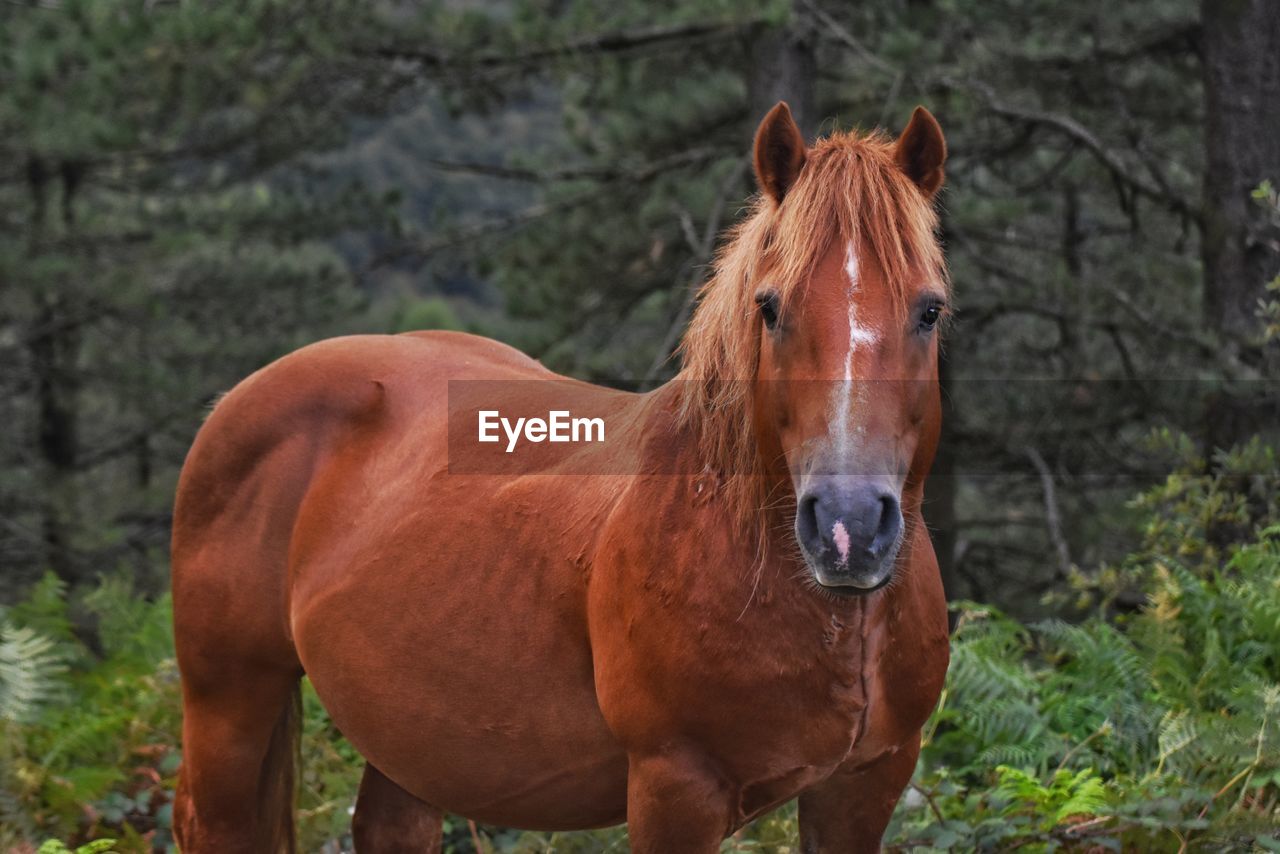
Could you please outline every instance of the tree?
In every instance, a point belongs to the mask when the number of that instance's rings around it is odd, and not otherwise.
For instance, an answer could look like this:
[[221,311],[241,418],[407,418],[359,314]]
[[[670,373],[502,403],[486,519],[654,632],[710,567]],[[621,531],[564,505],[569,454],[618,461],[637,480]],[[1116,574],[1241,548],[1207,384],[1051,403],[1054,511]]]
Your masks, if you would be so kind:
[[1206,155],[1204,186],[1205,238],[1203,242],[1206,318],[1223,339],[1249,340],[1256,337],[1256,313],[1263,285],[1277,274],[1280,264],[1274,246],[1261,239],[1270,229],[1266,211],[1250,201],[1255,188],[1280,176],[1280,111],[1273,107],[1280,102],[1280,18],[1273,4],[1260,0],[1222,3],[1206,0],[1202,3],[1205,111],[1204,140]]
[[98,3],[68,0],[55,4],[6,4],[0,16],[0,199],[6,218],[0,238],[0,333],[3,436],[0,553],[12,584],[32,579],[47,565],[72,582],[82,580],[122,560],[152,569],[149,584],[160,585],[173,480],[202,409],[239,377],[315,330],[354,298],[343,259],[318,240],[358,220],[379,220],[381,204],[353,189],[326,190],[296,173],[305,152],[346,140],[341,118],[388,83],[362,80],[335,51],[356,9],[340,2],[321,4],[301,22],[288,4],[259,0],[210,7],[205,4]]
[[[1261,324],[1257,315],[1265,287],[1280,271],[1280,246],[1268,211],[1251,200],[1255,188],[1280,176],[1280,111],[1273,106],[1280,102],[1280,17],[1273,3],[1257,0],[1222,2],[1204,1],[1201,6],[1203,21],[1203,65],[1205,108],[1204,143],[1206,155],[1203,197],[1204,308],[1206,320],[1230,360],[1235,357],[1256,368],[1262,367]],[[1257,431],[1275,411],[1272,389],[1263,387],[1214,397],[1208,415],[1208,441],[1214,446],[1228,446]]]

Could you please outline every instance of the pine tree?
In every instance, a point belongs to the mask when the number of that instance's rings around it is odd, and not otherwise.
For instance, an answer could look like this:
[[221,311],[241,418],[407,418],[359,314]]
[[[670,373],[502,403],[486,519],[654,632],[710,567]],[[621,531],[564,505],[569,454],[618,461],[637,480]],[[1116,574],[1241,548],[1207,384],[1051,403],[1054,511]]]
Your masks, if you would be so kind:
[[47,565],[69,580],[83,580],[126,559],[159,586],[174,475],[204,408],[239,377],[318,331],[356,298],[347,264],[322,240],[355,222],[385,220],[379,201],[351,188],[330,189],[302,171],[305,153],[346,140],[345,121],[370,99],[396,85],[355,69],[342,39],[359,38],[357,3],[314,3],[302,19],[291,4],[261,0],[220,5],[66,2],[4,5],[0,12],[0,205],[6,221],[0,235],[0,415],[7,426],[0,444],[1,558],[12,585],[33,579]]

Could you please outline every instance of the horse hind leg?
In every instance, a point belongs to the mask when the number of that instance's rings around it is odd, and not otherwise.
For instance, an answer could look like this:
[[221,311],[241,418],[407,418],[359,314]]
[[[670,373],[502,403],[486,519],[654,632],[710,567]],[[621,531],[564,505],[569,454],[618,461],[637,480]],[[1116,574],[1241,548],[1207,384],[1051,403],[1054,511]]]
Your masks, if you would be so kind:
[[175,834],[183,854],[236,854],[276,854],[295,851],[294,806],[294,776],[301,713],[298,672],[247,668],[227,668],[214,685],[197,680],[184,681],[183,759],[174,813]]
[[299,683],[304,671],[283,629],[280,613],[264,604],[283,600],[282,573],[259,569],[284,563],[265,560],[258,541],[215,528],[195,532],[175,522],[174,579],[173,587],[175,644],[183,694],[183,762],[175,811],[175,833],[183,854],[228,853],[277,854],[295,850],[294,786],[301,719]]
[[442,811],[421,801],[390,780],[371,764],[366,764],[360,786],[353,818],[353,837],[357,854],[439,854],[442,847],[443,815]]

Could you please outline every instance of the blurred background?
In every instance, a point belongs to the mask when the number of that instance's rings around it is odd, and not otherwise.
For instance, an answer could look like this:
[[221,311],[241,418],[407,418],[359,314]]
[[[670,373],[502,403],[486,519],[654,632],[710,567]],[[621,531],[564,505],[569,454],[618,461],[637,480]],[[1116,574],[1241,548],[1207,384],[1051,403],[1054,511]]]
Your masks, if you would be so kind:
[[[776,100],[786,99],[808,136],[848,128],[899,130],[919,103],[939,117],[951,147],[942,221],[958,308],[942,358],[947,424],[926,507],[958,631],[951,686],[892,834],[898,846],[1243,846],[1273,850],[1280,782],[1280,558],[1275,451],[1280,277],[1280,10],[1272,0],[862,0],[613,0],[443,0],[436,2],[117,0],[5,0],[0,10],[0,727],[0,847],[110,839],[122,850],[165,850],[173,775],[180,757],[167,598],[167,547],[173,489],[184,454],[212,401],[255,368],[305,343],[336,334],[450,327],[497,337],[569,375],[626,388],[651,389],[679,368],[673,354],[721,234],[754,190],[748,156],[756,123]],[[342,851],[359,762],[310,695],[302,809],[305,850]],[[621,833],[551,837],[474,827],[455,821],[449,838],[454,850],[595,850],[626,847]],[[785,811],[728,844],[782,851],[794,845],[794,814]]]

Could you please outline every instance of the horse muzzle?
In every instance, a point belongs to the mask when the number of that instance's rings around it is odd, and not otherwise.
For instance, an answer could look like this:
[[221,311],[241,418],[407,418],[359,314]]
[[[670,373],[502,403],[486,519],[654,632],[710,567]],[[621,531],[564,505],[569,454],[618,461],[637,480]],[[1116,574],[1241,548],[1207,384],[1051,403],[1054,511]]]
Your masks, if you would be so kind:
[[806,561],[815,578],[823,587],[846,593],[867,593],[882,587],[890,580],[902,539],[903,517],[898,493],[886,479],[877,477],[829,476],[814,478],[799,498],[795,527],[796,536]]

